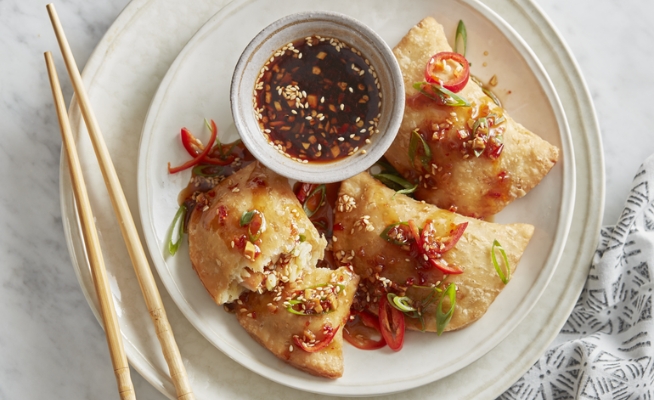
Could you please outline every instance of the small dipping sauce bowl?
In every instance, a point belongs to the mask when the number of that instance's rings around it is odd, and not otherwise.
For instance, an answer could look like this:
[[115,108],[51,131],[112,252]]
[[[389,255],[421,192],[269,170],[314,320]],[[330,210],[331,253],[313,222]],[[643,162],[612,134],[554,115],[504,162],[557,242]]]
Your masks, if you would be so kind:
[[398,63],[388,45],[372,29],[352,18],[338,13],[318,11],[292,14],[276,21],[262,30],[245,49],[236,66],[231,84],[231,108],[236,128],[249,151],[267,167],[288,178],[311,183],[327,183],[341,181],[368,169],[383,156],[397,134],[403,115],[405,99],[403,79]]

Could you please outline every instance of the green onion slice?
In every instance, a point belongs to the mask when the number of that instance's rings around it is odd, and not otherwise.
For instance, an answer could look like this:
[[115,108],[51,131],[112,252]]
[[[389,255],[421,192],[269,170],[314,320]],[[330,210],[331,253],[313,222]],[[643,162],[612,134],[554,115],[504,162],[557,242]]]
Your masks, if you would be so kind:
[[224,155],[222,152],[222,145],[221,148],[221,157],[223,157],[231,154],[234,149],[242,143],[242,141],[243,140],[239,139],[235,141],[231,144],[231,145],[227,152]]
[[327,230],[327,223],[321,219],[319,220],[313,220],[311,221],[316,228],[318,229]]
[[214,177],[219,176],[223,174],[223,167],[218,165],[197,165],[192,169],[192,174],[196,176],[209,177]]
[[433,287],[432,293],[423,301],[422,306],[423,309],[427,308],[430,304],[434,302],[438,296],[437,297],[437,293],[443,292],[441,291],[443,290],[436,287]]
[[381,167],[381,173],[386,173],[395,175],[399,175],[399,173],[383,156],[381,159],[377,161],[374,165],[379,167],[380,169]]
[[418,184],[416,184],[410,188],[404,189],[403,189],[396,191],[396,194],[404,194],[406,195],[414,193],[417,189],[418,188]]
[[488,130],[489,126],[488,121],[486,117],[481,117],[476,120],[474,124],[472,129],[473,131],[473,135],[481,134],[483,135],[488,133]]
[[[491,249],[491,259],[494,266],[500,278],[504,284],[507,284],[511,278],[511,272],[509,263],[508,258],[505,251],[501,245],[497,240],[494,240]],[[502,256],[505,265],[506,273],[504,271],[497,261],[496,250],[498,250]]]
[[252,220],[254,216],[258,211],[256,210],[252,210],[250,211],[244,212],[240,220],[240,226],[242,227],[248,225]]
[[490,97],[493,102],[500,107],[502,107],[502,104],[498,97],[494,94],[491,90],[484,86],[480,87],[482,88],[483,93]]
[[[175,255],[178,249],[181,242],[183,236],[184,226],[184,221],[186,216],[187,208],[183,203],[179,208],[175,215],[169,228],[167,237],[168,251],[171,256]],[[177,240],[173,242],[173,236],[176,232]]]
[[[460,96],[439,85],[434,84],[426,82],[418,82],[413,85],[415,89],[420,91],[420,93],[433,100],[437,101],[443,105],[455,107],[470,107],[470,104],[467,100]],[[424,90],[424,86],[428,86],[432,91],[435,95],[435,96],[428,92]]]
[[288,301],[289,305],[286,308],[287,311],[293,314],[300,315],[304,315],[302,316],[308,315],[303,311],[299,311],[294,309],[293,306],[303,303],[299,300],[290,300]]
[[408,181],[401,176],[387,173],[373,174],[372,176],[376,179],[380,181],[390,188],[401,194],[410,194],[414,192],[418,188],[418,184],[413,185]]
[[[481,138],[485,138],[484,142],[486,142],[489,129],[488,121],[486,117],[482,117],[477,119],[474,124],[472,129],[473,135]],[[485,147],[481,149],[474,149],[474,153],[476,157],[480,157],[484,153]]]
[[455,41],[454,51],[464,56],[466,55],[467,45],[467,31],[464,23],[461,19],[457,25]]
[[420,161],[425,169],[429,170],[432,156],[431,149],[420,134],[416,128],[411,134],[408,153],[409,159],[411,163],[413,163],[417,153],[418,146],[421,145],[424,153],[424,155],[420,156]]
[[481,80],[476,77],[471,75],[470,79],[478,85],[482,90],[484,94],[491,98],[491,99],[497,106],[502,107],[502,104],[498,97],[494,94],[494,92],[489,89]]
[[299,234],[299,241],[301,242],[305,242],[306,240],[306,236],[303,234]]
[[[456,286],[454,283],[450,283],[445,291],[442,295],[439,301],[436,312],[437,334],[439,336],[442,334],[445,328],[449,323],[453,315],[454,310],[456,305]],[[446,296],[449,297],[450,305],[449,309],[445,313],[442,309],[443,301]]]
[[398,296],[394,293],[388,293],[387,295],[388,301],[393,307],[404,313],[408,313],[417,311],[417,309],[413,307],[413,301],[409,297],[405,296]]
[[[325,202],[326,196],[326,186],[323,184],[321,184],[312,191],[306,198],[303,205],[303,208],[307,217],[311,218],[322,206]],[[312,197],[318,194],[320,195],[320,199],[318,204],[314,210],[309,208],[309,202]]]
[[[380,235],[380,237],[390,243],[400,246],[406,245],[410,239],[408,235],[409,230],[407,222],[399,222],[392,224],[388,225]],[[407,234],[404,241],[400,241],[392,238],[388,236],[390,231],[399,226],[405,226],[408,228],[402,230]]]
[[[216,148],[216,146],[219,150],[222,159],[222,145],[218,137],[218,135],[216,135],[215,141],[213,147]],[[204,119],[205,125],[209,130],[210,131],[212,131],[212,127],[209,121],[206,118]]]
[[250,211],[244,212],[240,220],[240,227],[248,226],[248,240],[253,243],[258,240],[261,234],[265,228],[265,219],[263,213],[255,209]]
[[[306,314],[306,312],[297,310],[293,307],[304,302],[293,297],[293,299],[287,301],[288,305],[285,309],[289,312],[296,315],[301,315],[305,316],[311,314]],[[334,293],[339,294],[344,291],[346,286],[343,284],[332,284],[340,289]],[[307,288],[308,289],[315,289],[321,287],[325,287],[329,285],[329,283],[323,283],[321,284],[317,284]],[[324,311],[320,314],[330,313],[336,310],[331,308],[329,311]],[[325,300],[326,297],[322,297],[320,301]],[[302,292],[305,290],[303,289],[300,291]],[[310,315],[316,315],[315,313]]]
[[495,114],[490,114],[489,117],[493,117],[493,123],[492,125],[493,127],[498,126],[506,121],[506,118],[503,116],[499,116]]

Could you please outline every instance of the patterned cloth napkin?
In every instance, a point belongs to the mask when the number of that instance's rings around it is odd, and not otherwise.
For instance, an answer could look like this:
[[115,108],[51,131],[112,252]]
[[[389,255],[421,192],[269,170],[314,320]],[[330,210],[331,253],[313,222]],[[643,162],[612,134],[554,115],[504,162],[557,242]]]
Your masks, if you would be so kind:
[[600,235],[600,243],[594,257],[585,286],[569,318],[557,337],[546,352],[523,377],[501,396],[501,400],[516,399],[599,399],[650,400],[654,398],[654,322],[652,318],[652,307],[654,264],[654,155],[648,158],[637,173],[623,211],[616,225],[602,228]]

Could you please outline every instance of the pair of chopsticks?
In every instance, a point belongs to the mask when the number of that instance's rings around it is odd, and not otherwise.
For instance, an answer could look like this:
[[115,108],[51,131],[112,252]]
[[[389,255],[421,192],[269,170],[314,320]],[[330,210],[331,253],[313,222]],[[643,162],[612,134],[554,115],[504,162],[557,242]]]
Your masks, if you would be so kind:
[[[187,374],[158,290],[121,186],[83,84],[82,79],[53,4],[47,4],[47,9],[88,131],[98,160],[103,177],[111,198],[114,211],[116,215],[149,312],[155,328],[179,400],[193,400],[194,396],[188,381]],[[45,57],[63,141],[70,166],[71,177],[86,246],[95,286],[99,301],[111,357],[121,399],[136,399],[123,346],[118,322],[107,277],[104,263],[82,172],[55,66],[50,52],[46,52]]]

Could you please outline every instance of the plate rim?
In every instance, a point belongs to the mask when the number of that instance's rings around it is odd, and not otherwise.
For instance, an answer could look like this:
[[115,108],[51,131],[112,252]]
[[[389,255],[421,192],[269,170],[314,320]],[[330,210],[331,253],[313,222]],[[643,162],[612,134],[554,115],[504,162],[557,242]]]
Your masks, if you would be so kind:
[[389,394],[412,389],[451,375],[481,357],[506,338],[533,307],[546,288],[547,284],[555,272],[563,250],[571,222],[575,191],[574,160],[571,135],[565,114],[556,90],[543,65],[523,38],[499,15],[483,4],[475,0],[465,0],[461,2],[475,13],[481,14],[506,37],[507,41],[518,51],[537,79],[556,118],[563,152],[562,175],[560,208],[556,217],[558,221],[555,231],[550,253],[543,260],[543,268],[531,284],[536,290],[529,291],[522,299],[521,304],[515,307],[513,315],[507,319],[506,324],[495,331],[471,352],[465,352],[458,356],[444,368],[437,369],[428,374],[424,373],[407,380],[396,380],[363,386],[344,384],[337,382],[313,382],[311,377],[303,378],[280,373],[270,364],[245,357],[227,340],[215,335],[215,330],[205,321],[194,305],[193,298],[182,290],[171,269],[175,269],[161,254],[163,247],[154,231],[154,221],[150,206],[154,195],[148,182],[159,179],[151,175],[152,143],[156,142],[157,118],[162,112],[162,108],[171,98],[170,89],[176,79],[183,73],[182,68],[189,55],[197,53],[221,23],[257,0],[235,0],[226,5],[209,18],[195,33],[175,58],[162,79],[150,103],[141,132],[137,171],[138,181],[138,201],[140,218],[146,244],[150,251],[150,258],[170,296],[192,326],[208,341],[226,355],[251,371],[277,383],[297,389],[318,394],[352,396]]
[[[141,8],[152,0],[133,0],[123,11],[100,42],[89,59],[83,73],[84,82],[92,83],[110,44],[116,37],[118,32],[127,27]],[[65,224],[64,228],[71,257],[80,286],[96,318],[99,316],[96,303],[94,299],[92,285],[89,289],[89,280],[83,277],[84,253],[80,251],[79,236],[74,234],[75,227],[70,224]],[[145,359],[143,363],[135,362],[142,354],[128,342],[128,356],[133,366],[152,384],[168,396],[172,396],[169,384],[167,388],[162,382],[161,376],[156,376],[155,371],[151,370],[152,364]],[[69,193],[69,182],[66,178],[68,174],[65,159],[62,152],[60,167],[60,195],[62,207],[62,216],[75,216],[74,208]],[[550,22],[532,1],[526,0],[526,6],[531,6],[541,15],[536,15],[544,20],[547,26],[553,33],[555,39],[563,46],[564,54],[572,64],[574,68],[574,72],[581,79],[580,83],[582,90],[583,97],[590,99],[589,93],[585,83],[579,72],[579,68],[564,42],[552,27]],[[586,111],[586,118],[590,113],[591,120],[587,121],[588,127],[584,130],[587,134],[586,140],[592,133],[591,142],[601,149],[601,138],[599,134],[599,126],[592,102],[586,101],[584,105],[590,109],[576,110],[580,112]],[[599,231],[604,198],[604,184],[603,179],[595,179],[594,184],[599,184],[601,196],[599,202],[595,201],[596,207],[588,207],[587,218],[595,217],[595,224],[586,227],[586,231]],[[74,112],[76,101],[74,97],[71,103],[71,119],[76,122],[74,129],[79,132],[81,121],[78,113]],[[603,153],[599,152],[600,158],[594,161],[600,165],[601,174],[603,177]],[[577,295],[581,288],[580,284],[574,291]],[[555,337],[559,330],[554,330],[551,336]],[[579,103],[581,97],[576,95],[575,100]],[[578,256],[577,260],[583,256],[587,251]]]

